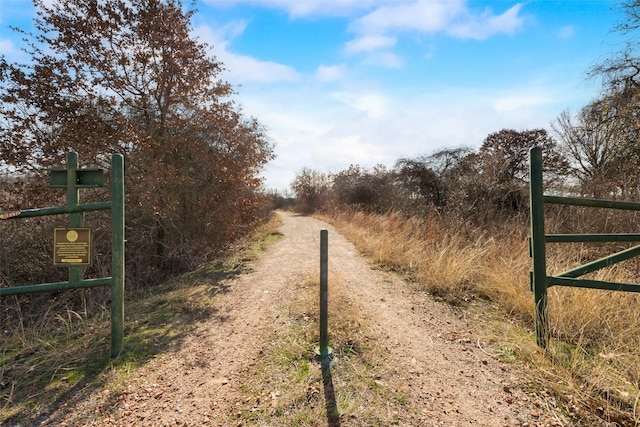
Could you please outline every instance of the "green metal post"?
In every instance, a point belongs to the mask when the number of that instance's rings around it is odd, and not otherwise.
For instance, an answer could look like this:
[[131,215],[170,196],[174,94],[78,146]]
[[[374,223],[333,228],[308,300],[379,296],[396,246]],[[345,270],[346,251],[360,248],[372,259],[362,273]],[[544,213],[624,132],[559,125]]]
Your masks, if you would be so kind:
[[323,361],[329,355],[328,340],[328,260],[328,232],[325,228],[320,231],[320,339],[319,343],[320,351],[320,355]]
[[124,160],[118,153],[112,156],[111,182],[112,186],[112,201],[79,205],[79,188],[94,188],[102,186],[103,178],[102,171],[98,169],[78,169],[78,157],[76,152],[69,152],[67,158],[67,170],[57,169],[52,171],[51,188],[67,188],[67,205],[63,206],[33,209],[4,213],[0,214],[0,220],[25,218],[50,215],[69,214],[69,227],[84,227],[84,212],[88,211],[112,209],[112,276],[107,277],[83,280],[83,267],[75,266],[69,267],[69,282],[48,283],[0,289],[0,297],[33,293],[104,286],[111,286],[111,357],[117,357],[124,349],[124,317],[125,249]]
[[[77,171],[79,167],[78,158],[78,153],[71,151],[67,153],[67,205],[71,207],[76,207],[79,203],[79,190],[77,186],[78,182],[78,178]],[[70,266],[68,274],[69,280],[70,283],[79,282],[82,280],[84,267],[80,266]],[[84,227],[84,212],[76,212],[69,215],[69,227],[74,228]]]
[[111,286],[112,281],[110,277],[108,278],[102,278],[88,279],[77,282],[62,282],[46,283],[31,285],[0,288],[0,297],[14,295],[20,295],[37,293],[42,292],[46,292],[61,291],[73,289],[80,289],[104,286]]
[[124,345],[124,297],[125,275],[125,221],[124,188],[124,160],[122,155],[112,154],[111,174],[112,196],[112,255],[111,312],[111,357],[115,358],[122,352]]
[[529,152],[530,170],[530,212],[531,234],[531,246],[532,268],[531,283],[534,296],[534,321],[537,345],[546,350],[549,338],[549,332],[547,318],[547,286],[545,240],[544,209],[542,165],[542,149],[538,147],[532,147]]
[[110,210],[112,205],[111,201],[104,202],[100,202],[85,204],[80,204],[72,207],[70,206],[63,206],[40,208],[4,213],[10,216],[3,218],[0,214],[0,220],[7,219],[13,219],[28,218],[44,216],[65,214],[69,214],[77,212],[81,212],[103,210]]

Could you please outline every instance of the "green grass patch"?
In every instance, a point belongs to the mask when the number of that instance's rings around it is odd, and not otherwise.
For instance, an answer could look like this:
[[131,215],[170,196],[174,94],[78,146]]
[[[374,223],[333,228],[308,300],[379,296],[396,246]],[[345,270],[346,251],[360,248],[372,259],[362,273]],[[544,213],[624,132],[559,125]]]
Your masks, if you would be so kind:
[[280,315],[285,317],[285,321],[273,333],[262,352],[262,356],[247,368],[246,375],[249,379],[241,386],[246,396],[233,407],[241,409],[230,417],[235,421],[251,425],[298,426],[336,425],[340,422],[348,422],[357,425],[385,426],[401,423],[404,411],[412,411],[407,394],[392,382],[394,377],[392,369],[384,364],[386,350],[370,344],[366,325],[361,323],[360,314],[354,304],[350,304],[340,290],[339,281],[333,278],[329,280],[332,299],[329,316],[329,345],[333,350],[330,362],[323,364],[316,353],[319,337],[318,283],[311,280],[298,284],[293,295]]

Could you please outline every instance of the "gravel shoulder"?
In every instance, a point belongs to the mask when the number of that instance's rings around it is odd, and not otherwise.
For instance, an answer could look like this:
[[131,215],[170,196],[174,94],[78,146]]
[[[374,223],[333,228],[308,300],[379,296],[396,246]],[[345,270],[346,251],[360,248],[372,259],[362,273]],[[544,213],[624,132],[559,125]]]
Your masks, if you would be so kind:
[[[296,291],[295,285],[318,272],[320,229],[329,229],[329,277],[337,277],[344,297],[357,308],[369,334],[368,339],[385,349],[385,365],[393,368],[375,380],[402,389],[407,397],[406,407],[410,409],[399,424],[422,426],[543,426],[566,425],[556,409],[544,409],[544,402],[527,392],[528,376],[518,363],[504,363],[484,340],[477,312],[448,306],[414,289],[394,274],[373,269],[357,250],[329,225],[314,218],[281,212],[283,237],[258,257],[251,271],[225,283],[227,291],[216,296],[217,309],[214,315],[197,324],[192,333],[177,346],[168,349],[126,378],[117,392],[105,387],[98,392],[77,397],[51,414],[41,425],[96,425],[149,426],[243,425],[229,421],[243,398],[243,385],[252,366],[263,354],[274,331],[286,323],[281,314]],[[334,420],[339,425],[362,425],[356,417]],[[339,396],[341,391],[338,385],[334,392]]]

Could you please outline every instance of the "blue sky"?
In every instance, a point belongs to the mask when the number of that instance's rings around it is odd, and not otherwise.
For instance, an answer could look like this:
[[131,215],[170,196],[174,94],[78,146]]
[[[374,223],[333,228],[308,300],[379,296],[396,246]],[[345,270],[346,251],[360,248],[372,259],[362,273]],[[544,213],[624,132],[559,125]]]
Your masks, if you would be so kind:
[[[227,67],[224,79],[237,86],[236,100],[246,114],[256,117],[264,125],[276,146],[276,159],[268,165],[264,173],[267,188],[286,190],[297,172],[306,167],[334,173],[353,164],[369,167],[379,164],[391,166],[400,158],[427,155],[439,149],[463,146],[479,147],[488,134],[504,129],[550,128],[550,123],[564,110],[575,112],[599,95],[599,81],[586,79],[590,66],[607,58],[622,47],[620,35],[612,32],[615,23],[624,19],[616,0],[271,0],[198,0],[192,33],[211,46],[213,54]],[[6,28],[8,24],[28,28],[34,12],[28,0],[0,0],[0,51],[13,61],[21,58],[19,37]]]

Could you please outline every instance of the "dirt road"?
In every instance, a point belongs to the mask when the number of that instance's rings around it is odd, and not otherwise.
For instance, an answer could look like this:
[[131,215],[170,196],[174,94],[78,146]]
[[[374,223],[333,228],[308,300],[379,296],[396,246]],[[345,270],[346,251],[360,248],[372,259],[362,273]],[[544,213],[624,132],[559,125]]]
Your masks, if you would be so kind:
[[[427,295],[413,290],[403,281],[391,274],[373,269],[358,253],[355,248],[328,225],[313,218],[280,212],[283,220],[282,238],[261,255],[251,271],[226,283],[228,291],[216,296],[219,309],[214,316],[202,322],[178,348],[169,349],[143,367],[134,371],[117,394],[106,389],[73,403],[74,408],[61,408],[45,420],[44,425],[221,425],[239,425],[238,421],[228,421],[243,393],[243,379],[249,365],[259,357],[274,327],[282,322],[281,309],[296,291],[296,284],[318,271],[320,228],[329,229],[329,274],[339,275],[343,292],[358,309],[370,333],[370,339],[385,347],[385,365],[393,367],[390,378],[376,378],[381,383],[401,384],[407,396],[407,413],[398,415],[399,425],[434,426],[507,426],[562,425],[557,416],[540,409],[535,399],[525,394],[522,375],[515,364],[504,363],[482,342],[482,335],[466,312],[435,301]],[[332,420],[334,425],[365,425],[356,416]],[[334,392],[339,396],[341,392],[338,384]]]

